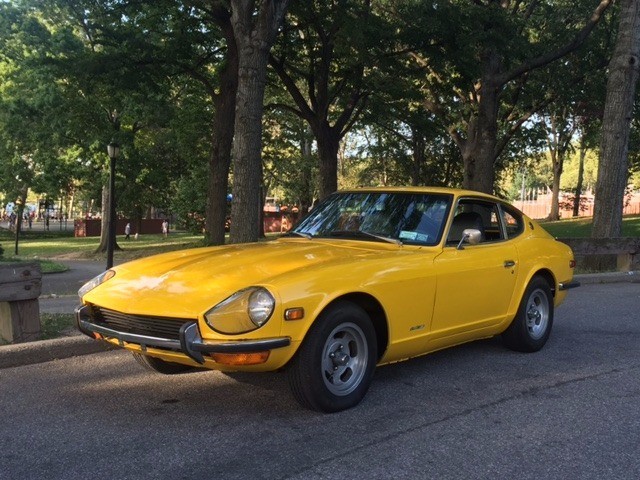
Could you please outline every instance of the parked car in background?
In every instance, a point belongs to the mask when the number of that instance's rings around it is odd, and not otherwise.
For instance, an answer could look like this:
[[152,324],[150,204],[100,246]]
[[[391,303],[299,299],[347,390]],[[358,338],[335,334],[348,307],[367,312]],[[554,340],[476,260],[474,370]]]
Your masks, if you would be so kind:
[[544,347],[552,328],[554,312],[572,285],[574,261],[570,248],[551,237],[538,224],[499,198],[471,191],[439,188],[364,188],[334,193],[319,204],[290,233],[273,241],[187,250],[158,255],[117,266],[87,283],[79,292],[82,304],[76,311],[78,328],[86,334],[130,350],[141,364],[160,373],[173,374],[198,367],[226,371],[265,371],[286,370],[294,397],[305,407],[330,413],[352,407],[360,402],[370,386],[376,366],[395,362],[474,340],[501,335],[507,348],[532,353]]

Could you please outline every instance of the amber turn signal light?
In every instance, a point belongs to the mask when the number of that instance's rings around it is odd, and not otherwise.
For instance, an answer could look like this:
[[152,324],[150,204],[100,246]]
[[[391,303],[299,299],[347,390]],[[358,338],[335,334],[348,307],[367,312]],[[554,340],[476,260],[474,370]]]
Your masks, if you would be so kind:
[[295,307],[297,308],[292,308],[288,309],[284,312],[284,316],[285,320],[299,320],[304,318],[304,309],[301,307]]
[[213,353],[209,356],[217,363],[236,366],[243,365],[255,365],[265,363],[269,357],[271,351],[261,351],[263,352],[241,353]]

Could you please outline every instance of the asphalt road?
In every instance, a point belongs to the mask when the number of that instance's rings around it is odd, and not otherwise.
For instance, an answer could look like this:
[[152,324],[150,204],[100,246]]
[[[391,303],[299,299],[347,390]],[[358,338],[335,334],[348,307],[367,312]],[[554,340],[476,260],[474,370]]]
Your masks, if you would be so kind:
[[170,377],[147,372],[138,367],[129,354],[121,350],[0,370],[0,479],[260,479],[319,479],[323,478],[376,479],[494,479],[499,478],[538,479],[640,479],[640,283],[587,285],[571,292],[568,301],[557,310],[553,335],[543,351],[529,355],[506,351],[497,339],[477,342],[377,370],[372,388],[360,407],[329,416],[306,411],[293,402],[283,374],[244,375],[234,379],[217,372],[202,372]]

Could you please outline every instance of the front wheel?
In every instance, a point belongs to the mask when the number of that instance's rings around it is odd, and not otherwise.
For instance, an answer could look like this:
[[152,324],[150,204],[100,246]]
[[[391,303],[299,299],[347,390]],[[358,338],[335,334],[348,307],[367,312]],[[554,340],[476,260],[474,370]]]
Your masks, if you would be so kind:
[[139,364],[145,368],[159,373],[168,375],[184,373],[197,370],[195,367],[193,367],[177,363],[165,361],[161,359],[135,352],[132,352],[134,357]]
[[554,310],[553,297],[548,283],[543,277],[534,277],[529,284],[523,297],[516,316],[509,327],[502,335],[504,344],[510,349],[523,352],[534,352],[540,350],[546,343],[550,335],[553,322]]
[[349,302],[339,302],[331,307],[319,317],[311,328],[288,369],[289,384],[296,400],[304,407],[325,412],[336,412],[350,408],[358,404],[367,392],[373,376],[377,357],[377,347],[375,330],[366,312],[356,305]]

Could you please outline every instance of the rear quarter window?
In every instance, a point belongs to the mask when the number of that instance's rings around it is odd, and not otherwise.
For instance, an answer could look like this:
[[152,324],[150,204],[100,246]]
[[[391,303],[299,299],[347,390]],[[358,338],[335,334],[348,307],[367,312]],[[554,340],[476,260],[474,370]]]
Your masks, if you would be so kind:
[[524,229],[524,219],[520,213],[508,207],[503,205],[501,209],[507,237],[507,239],[511,239],[516,237],[523,233]]

